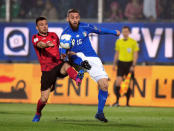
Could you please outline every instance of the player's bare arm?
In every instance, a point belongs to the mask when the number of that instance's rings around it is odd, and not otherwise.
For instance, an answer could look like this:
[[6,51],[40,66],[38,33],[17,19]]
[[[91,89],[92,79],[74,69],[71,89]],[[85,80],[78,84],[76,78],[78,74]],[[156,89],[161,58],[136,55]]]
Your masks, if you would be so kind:
[[135,53],[134,51],[133,58],[133,63],[131,67],[130,66],[130,71],[133,72],[136,65],[136,64],[138,57],[138,51],[136,51]]
[[118,59],[119,53],[120,52],[116,51],[113,62],[113,70],[115,71],[116,64]]
[[54,44],[50,41],[46,43],[41,41],[40,40],[37,44],[37,47],[42,48],[54,47]]

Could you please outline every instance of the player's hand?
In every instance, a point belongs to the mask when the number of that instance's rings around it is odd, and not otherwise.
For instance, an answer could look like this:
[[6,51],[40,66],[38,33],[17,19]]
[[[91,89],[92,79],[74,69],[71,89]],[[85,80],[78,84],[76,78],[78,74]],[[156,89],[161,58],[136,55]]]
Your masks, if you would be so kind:
[[68,51],[67,54],[71,56],[74,55],[76,55],[76,53],[72,51]]
[[66,58],[66,54],[61,54],[61,59],[64,60]]
[[130,68],[130,72],[134,72],[134,66],[131,66]]
[[48,41],[47,44],[48,47],[54,47],[55,45],[50,41]]
[[116,30],[117,36],[121,35],[120,34],[120,31],[118,30]]
[[116,65],[113,65],[112,70],[115,71],[116,69]]

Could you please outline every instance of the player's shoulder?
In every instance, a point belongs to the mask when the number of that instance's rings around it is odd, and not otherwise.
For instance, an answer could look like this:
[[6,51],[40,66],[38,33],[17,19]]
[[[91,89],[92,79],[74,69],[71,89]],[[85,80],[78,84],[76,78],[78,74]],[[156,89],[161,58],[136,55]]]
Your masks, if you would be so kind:
[[129,41],[133,43],[136,43],[136,40],[132,39],[134,38],[129,37]]
[[58,35],[54,32],[48,32],[48,36],[52,39],[59,39]]
[[32,42],[33,44],[39,41],[39,39],[40,39],[38,34],[34,34],[33,36],[32,34]]
[[116,40],[117,43],[123,41],[123,38],[120,38]]
[[84,28],[89,28],[94,26],[92,24],[80,22],[79,27]]
[[53,36],[51,35],[56,36],[58,35],[54,32],[47,32],[49,33],[47,34]]
[[88,23],[80,22],[79,25],[80,27],[89,26],[89,24]]
[[62,33],[62,34],[71,33],[71,28],[68,24],[68,26],[66,26],[63,32]]
[[34,34],[33,36],[32,34],[32,42],[35,42],[39,40],[39,38],[38,34]]
[[33,36],[32,34],[32,39],[39,37],[38,36],[38,34],[34,34]]

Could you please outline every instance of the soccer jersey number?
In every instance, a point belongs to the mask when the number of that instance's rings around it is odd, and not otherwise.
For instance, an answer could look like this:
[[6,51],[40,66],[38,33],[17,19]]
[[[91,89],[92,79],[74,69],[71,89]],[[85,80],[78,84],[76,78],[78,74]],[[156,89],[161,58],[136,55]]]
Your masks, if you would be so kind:
[[78,39],[77,41],[77,45],[81,45],[82,43],[82,39]]

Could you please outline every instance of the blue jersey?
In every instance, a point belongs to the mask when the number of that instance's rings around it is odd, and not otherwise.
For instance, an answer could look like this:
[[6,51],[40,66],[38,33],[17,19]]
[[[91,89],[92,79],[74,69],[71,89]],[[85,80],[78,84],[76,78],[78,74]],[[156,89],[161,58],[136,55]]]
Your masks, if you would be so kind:
[[[90,33],[103,34],[110,34],[117,35],[116,31],[115,30],[111,30],[103,28],[99,29],[96,27],[90,24],[83,23],[79,23],[79,28],[76,30],[72,30],[71,26],[70,25],[66,27],[62,34],[62,35],[65,34],[69,34],[71,35],[73,40],[74,40],[74,46],[70,49],[69,50],[78,53],[76,52],[81,52],[87,57],[98,57],[96,53],[93,48],[89,39],[89,35]],[[76,56],[72,56],[71,59],[74,63],[79,64],[79,63],[81,60],[80,58]],[[62,49],[62,50],[63,55],[66,51],[66,49]]]

